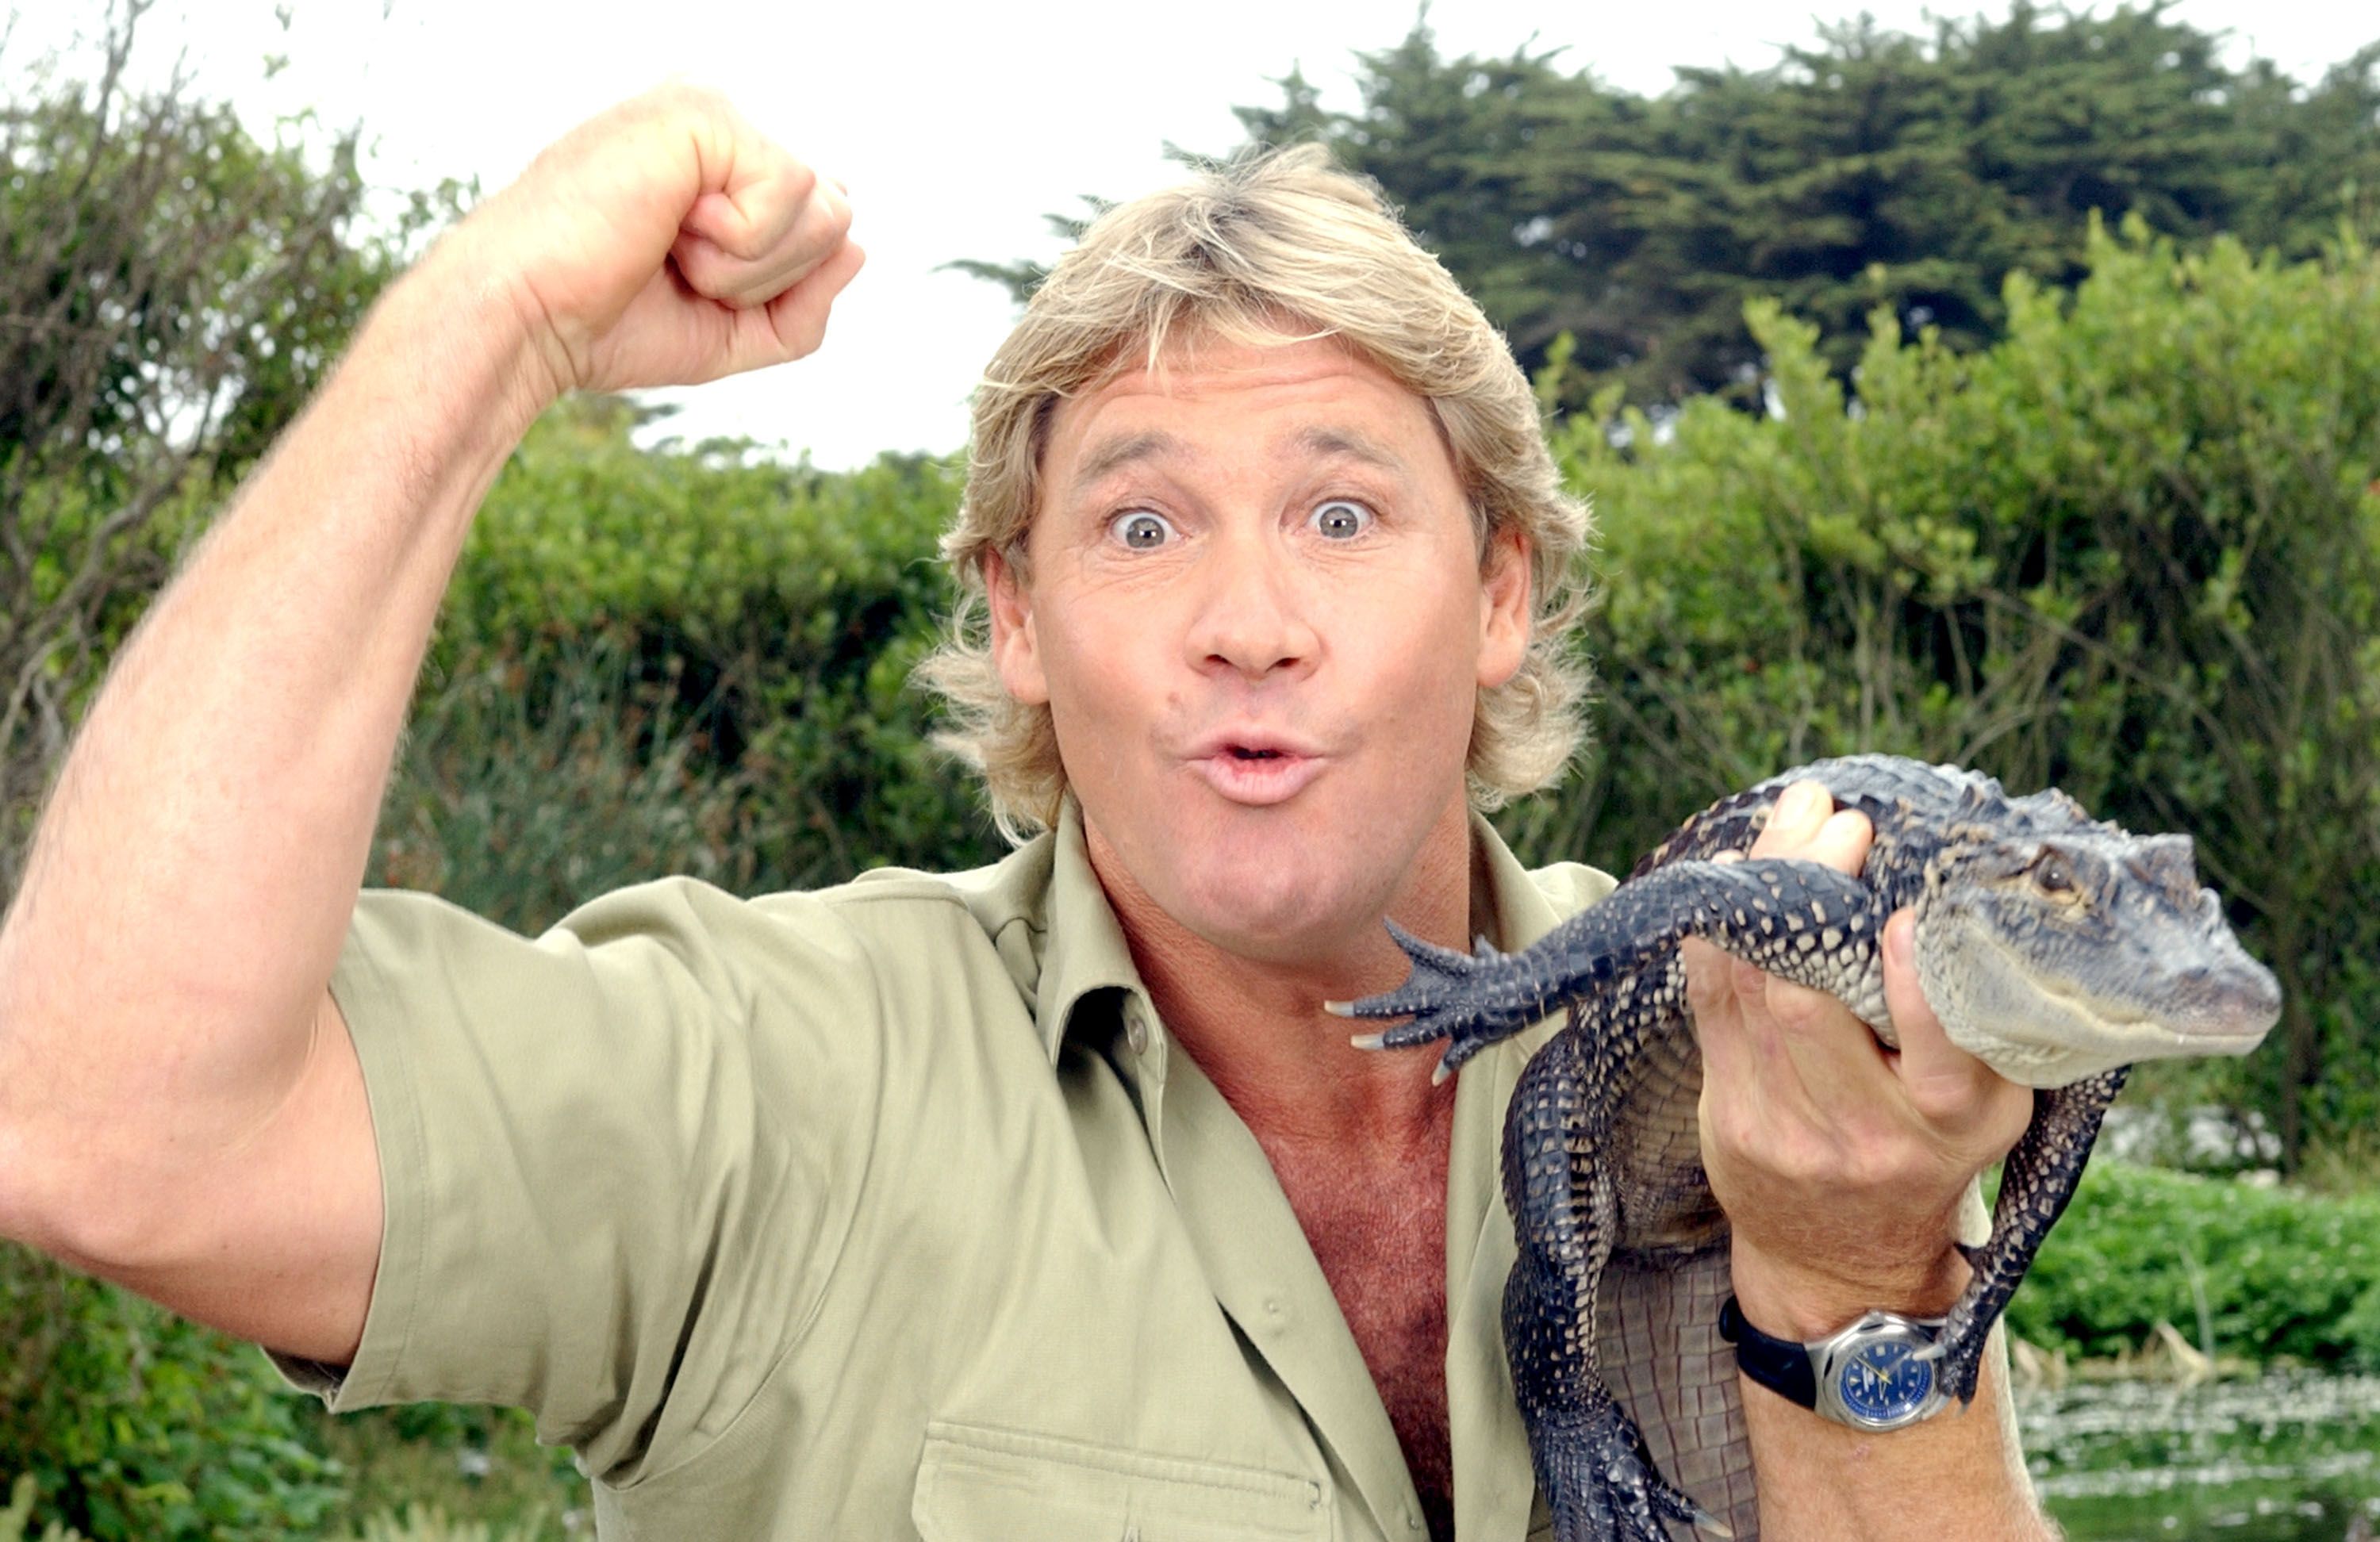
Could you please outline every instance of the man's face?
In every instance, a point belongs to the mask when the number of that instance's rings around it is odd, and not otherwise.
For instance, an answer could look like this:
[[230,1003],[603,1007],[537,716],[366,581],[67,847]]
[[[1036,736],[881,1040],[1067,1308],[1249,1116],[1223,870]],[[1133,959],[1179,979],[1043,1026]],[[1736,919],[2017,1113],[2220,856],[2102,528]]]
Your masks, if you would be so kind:
[[1209,942],[1244,956],[1291,961],[1345,946],[1415,882],[1416,856],[1457,884],[1467,871],[1463,771],[1478,687],[1506,680],[1522,662],[1527,629],[1526,565],[1516,540],[1499,546],[1483,574],[1468,507],[1431,410],[1378,367],[1327,340],[1257,348],[1210,343],[1173,355],[1160,379],[1137,370],[1057,407],[1041,464],[1043,492],[1026,544],[1029,581],[1002,565],[992,570],[994,650],[1008,689],[1022,701],[1047,703],[1101,875],[1128,917],[1146,902]]

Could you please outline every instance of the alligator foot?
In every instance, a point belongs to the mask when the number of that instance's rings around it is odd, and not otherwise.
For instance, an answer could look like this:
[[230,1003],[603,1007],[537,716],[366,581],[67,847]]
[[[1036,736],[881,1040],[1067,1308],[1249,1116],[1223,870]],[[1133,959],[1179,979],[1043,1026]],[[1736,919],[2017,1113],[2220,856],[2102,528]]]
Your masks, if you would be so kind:
[[1966,1404],[1973,1400],[1987,1334],[2030,1267],[2041,1244],[2071,1198],[2107,1110],[2125,1082],[2130,1067],[2119,1067],[2064,1087],[2036,1090],[2034,1117],[2005,1161],[1990,1240],[1981,1247],[1960,1246],[1974,1273],[1925,1358],[1939,1360],[1939,1384],[1945,1393]]
[[1326,1002],[1326,1009],[1340,1016],[1377,1017],[1412,1014],[1410,1020],[1376,1033],[1354,1036],[1353,1043],[1366,1049],[1400,1049],[1447,1039],[1448,1043],[1433,1079],[1441,1083],[1474,1054],[1528,1026],[1531,1016],[1491,1009],[1505,1004],[1481,989],[1483,972],[1492,978],[1495,968],[1508,960],[1482,936],[1470,954],[1425,941],[1390,921],[1388,930],[1412,961],[1412,974],[1400,989],[1351,1002]]
[[1552,1512],[1556,1542],[1670,1542],[1666,1519],[1691,1524],[1718,1537],[1732,1536],[1732,1529],[1658,1475],[1638,1428],[1627,1414],[1607,1395],[1577,1413],[1552,1416],[1530,1428],[1537,1477]]

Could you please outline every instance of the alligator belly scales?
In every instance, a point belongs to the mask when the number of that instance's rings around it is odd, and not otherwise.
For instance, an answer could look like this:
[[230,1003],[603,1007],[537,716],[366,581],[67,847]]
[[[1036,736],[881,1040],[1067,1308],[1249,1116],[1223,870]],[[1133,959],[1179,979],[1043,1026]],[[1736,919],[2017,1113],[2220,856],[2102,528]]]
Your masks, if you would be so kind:
[[[1718,1308],[1726,1293],[1726,1226],[1705,1181],[1694,1123],[1700,1079],[1677,943],[1697,935],[1779,976],[1836,993],[1888,1045],[1897,1043],[1884,1002],[1878,935],[1888,916],[1914,905],[1919,982],[1952,1041],[2036,1092],[2034,1120],[2006,1162],[1988,1243],[1969,1252],[1973,1275],[1937,1341],[1941,1387],[1962,1401],[1973,1398],[1987,1333],[2072,1192],[2105,1111],[2136,1060],[2246,1051],[2278,1016],[2275,978],[2240,948],[2212,892],[2200,887],[2186,835],[2136,836],[2097,820],[2056,789],[2012,798],[1987,776],[1887,756],[1823,760],[1768,780],[1697,815],[1645,858],[1614,893],[1519,953],[1449,951],[1396,932],[1415,967],[1402,989],[1336,1008],[1357,1016],[1411,1019],[1357,1042],[1392,1048],[1446,1040],[1441,1075],[1489,1044],[1563,1010],[1567,1021],[1526,1066],[1507,1112],[1502,1176],[1520,1250],[1504,1300],[1505,1349],[1560,1542],[1662,1542],[1673,1522],[1754,1536],[1758,1524],[1731,1354],[1716,1337]],[[1872,821],[1876,836],[1861,877],[1791,859],[1711,860],[1750,847],[1784,787],[1813,779]]]

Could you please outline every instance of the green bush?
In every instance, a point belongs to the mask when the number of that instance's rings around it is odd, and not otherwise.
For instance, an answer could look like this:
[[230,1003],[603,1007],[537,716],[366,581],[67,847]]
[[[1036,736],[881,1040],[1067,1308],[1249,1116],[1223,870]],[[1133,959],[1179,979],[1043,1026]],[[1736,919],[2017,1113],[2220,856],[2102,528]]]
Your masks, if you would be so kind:
[[38,1534],[30,1532],[33,1507],[36,1497],[36,1484],[30,1475],[18,1476],[14,1485],[10,1502],[0,1510],[0,1542],[87,1542],[79,1534],[55,1522],[46,1523]]
[[2265,1053],[2145,1078],[2265,1113],[2294,1166],[2312,1147],[2350,1137],[2374,1111],[2374,958],[2380,951],[2380,259],[2347,244],[2326,261],[2283,264],[2225,241],[2189,254],[2132,233],[2091,235],[2091,277],[2071,296],[2010,281],[2007,335],[1984,353],[1960,354],[1879,314],[1847,395],[1814,331],[1765,304],[1750,310],[1767,359],[1762,416],[1702,397],[1658,419],[1605,399],[1554,435],[1569,479],[1600,511],[1603,604],[1587,638],[1602,667],[1604,743],[1577,786],[1515,809],[1502,823],[1524,853],[1624,865],[1707,799],[1794,763],[1860,748],[1979,766],[2024,792],[2052,782],[2132,829],[2188,832],[2251,945],[2282,979],[2285,1016]]
[[543,1528],[537,1523],[497,1530],[483,1523],[449,1521],[443,1511],[434,1506],[407,1506],[403,1512],[383,1512],[366,1521],[359,1530],[339,1538],[335,1542],[540,1542]]
[[[493,682],[522,703],[513,717],[490,696],[463,710],[456,746],[485,726],[500,737],[464,752],[517,783],[498,763],[523,735],[551,747],[557,709],[615,738],[624,768],[674,755],[673,776],[710,802],[700,841],[670,855],[666,831],[631,839],[650,848],[644,871],[714,871],[722,880],[765,889],[834,883],[873,865],[966,867],[990,858],[997,847],[972,777],[930,748],[929,704],[905,684],[908,668],[931,644],[950,598],[934,544],[958,501],[959,469],[946,459],[891,455],[851,474],[748,460],[737,444],[638,448],[634,410],[613,400],[575,400],[541,419],[499,479],[477,521],[447,598],[417,709],[417,735],[479,682]],[[579,757],[587,774],[625,792],[625,770],[601,770]],[[574,810],[570,822],[582,836],[591,821]]]
[[2226,1179],[2200,1177],[2102,1160],[2088,1167],[2070,1210],[2053,1231],[2007,1312],[2010,1331],[2037,1343],[2080,1355],[2105,1356],[2143,1347],[2159,1319],[2171,1323],[2194,1343],[2199,1340],[2202,1299],[2216,1353],[2261,1361],[2283,1358],[2330,1368],[2380,1369],[2380,1193],[2335,1197]]
[[281,1389],[259,1353],[111,1286],[68,1273],[21,1250],[0,1245],[0,1322],[32,1325],[33,1330],[17,1341],[0,1390],[0,1470],[30,1475],[59,1518],[98,1542],[273,1542],[314,1532],[341,1498],[340,1473],[321,1451],[312,1401]]

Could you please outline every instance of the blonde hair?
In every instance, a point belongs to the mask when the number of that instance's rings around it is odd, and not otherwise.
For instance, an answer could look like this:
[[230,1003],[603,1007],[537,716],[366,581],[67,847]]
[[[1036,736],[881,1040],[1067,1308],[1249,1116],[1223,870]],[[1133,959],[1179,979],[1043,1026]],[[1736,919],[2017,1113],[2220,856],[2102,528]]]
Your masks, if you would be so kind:
[[1486,559],[1497,537],[1518,530],[1531,550],[1532,636],[1523,665],[1507,683],[1480,692],[1466,766],[1473,806],[1487,809],[1556,781],[1581,742],[1588,666],[1568,645],[1587,593],[1576,560],[1592,534],[1587,506],[1561,489],[1531,388],[1500,334],[1441,265],[1414,243],[1370,182],[1337,169],[1320,146],[1305,145],[1206,167],[1187,182],[1111,209],[1054,267],[992,360],[974,397],[970,465],[962,504],[941,545],[960,591],[945,641],[917,669],[918,681],[942,698],[952,723],[937,741],[983,770],[996,821],[1012,841],[1055,821],[1066,782],[1049,708],[1021,704],[1007,694],[990,653],[986,561],[995,552],[1022,575],[1023,542],[1039,495],[1042,455],[1056,402],[1092,391],[1139,361],[1156,369],[1170,347],[1202,339],[1262,345],[1327,335],[1366,358],[1429,405],[1443,431]]

